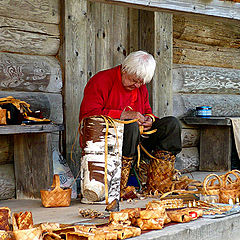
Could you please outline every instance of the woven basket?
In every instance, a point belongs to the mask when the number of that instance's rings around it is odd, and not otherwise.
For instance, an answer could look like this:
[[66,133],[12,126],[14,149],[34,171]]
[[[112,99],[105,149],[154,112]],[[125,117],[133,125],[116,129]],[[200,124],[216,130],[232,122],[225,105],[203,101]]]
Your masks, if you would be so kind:
[[171,189],[173,182],[174,166],[175,160],[175,156],[166,151],[159,151],[155,156],[155,158],[151,159],[148,171],[147,185],[147,189],[149,193],[157,191],[162,193],[169,192]]
[[[221,203],[226,203],[228,204],[230,200],[231,199],[233,203],[236,203],[236,198],[239,198],[240,194],[240,173],[238,170],[234,170],[225,174],[223,179],[223,183],[219,194]],[[233,177],[234,175],[234,179]]]
[[[209,195],[215,195],[219,196],[220,190],[220,189],[222,186],[222,178],[215,174],[210,174],[206,176],[203,182],[203,193]],[[214,181],[212,180],[213,178],[214,180]],[[215,184],[212,183],[214,182]],[[216,180],[218,181],[215,181]]]
[[32,229],[20,230],[16,230],[13,232],[16,240],[43,240],[42,233],[41,229],[37,228],[30,228]]
[[6,125],[7,124],[6,119],[6,114],[7,110],[6,109],[2,109],[0,106],[0,125]]
[[59,175],[55,174],[53,178],[52,190],[41,190],[41,197],[42,203],[44,207],[66,207],[70,205],[71,199],[71,188],[67,189],[62,189],[60,186],[60,182]]

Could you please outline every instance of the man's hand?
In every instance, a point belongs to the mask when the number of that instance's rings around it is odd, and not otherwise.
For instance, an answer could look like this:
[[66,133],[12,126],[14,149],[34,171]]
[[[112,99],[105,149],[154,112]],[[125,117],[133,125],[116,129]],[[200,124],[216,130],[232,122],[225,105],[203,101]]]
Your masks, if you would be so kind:
[[127,119],[138,119],[138,121],[137,121],[139,125],[143,125],[144,121],[145,123],[145,118],[140,112],[132,111],[123,111],[120,117],[120,119],[124,120]]
[[144,116],[144,121],[142,125],[144,126],[144,131],[150,130],[152,126],[153,121],[151,117],[149,116]]

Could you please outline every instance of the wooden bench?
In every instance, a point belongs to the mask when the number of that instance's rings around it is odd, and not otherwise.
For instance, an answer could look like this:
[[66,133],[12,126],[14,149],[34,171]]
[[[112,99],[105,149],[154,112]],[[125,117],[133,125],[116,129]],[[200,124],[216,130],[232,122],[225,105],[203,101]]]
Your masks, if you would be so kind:
[[183,119],[187,124],[199,126],[200,130],[200,163],[199,170],[204,171],[226,171],[231,170],[231,163],[232,141],[232,126],[230,118],[226,117],[210,117],[208,118],[196,117],[184,117]]
[[52,148],[51,132],[63,131],[64,129],[63,125],[51,124],[39,124],[35,125],[8,125],[0,126],[0,135],[14,135],[14,166],[15,170],[16,192],[16,199],[40,198],[40,190],[48,188],[51,184],[53,173]]

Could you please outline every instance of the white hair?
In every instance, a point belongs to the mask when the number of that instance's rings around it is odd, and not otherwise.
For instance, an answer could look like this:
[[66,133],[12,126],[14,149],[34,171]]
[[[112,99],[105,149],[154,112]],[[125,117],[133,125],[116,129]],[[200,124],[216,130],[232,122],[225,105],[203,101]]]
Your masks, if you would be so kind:
[[124,60],[122,64],[122,70],[123,72],[127,72],[129,74],[136,74],[137,77],[143,79],[144,84],[150,82],[154,74],[155,69],[156,65],[156,62],[152,55],[146,52],[142,51],[137,51],[129,54]]

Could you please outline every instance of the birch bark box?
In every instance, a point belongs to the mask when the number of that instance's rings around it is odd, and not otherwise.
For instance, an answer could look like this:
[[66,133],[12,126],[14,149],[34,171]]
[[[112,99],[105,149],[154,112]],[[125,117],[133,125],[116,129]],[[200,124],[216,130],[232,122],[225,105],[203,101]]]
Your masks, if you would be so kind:
[[[124,124],[98,117],[84,118],[81,130],[82,131],[81,138],[82,148],[81,171],[81,182],[82,202],[100,202],[105,199],[107,204],[115,199],[119,199],[120,193],[121,165],[122,148]],[[107,186],[105,186],[105,163],[107,167]],[[107,143],[105,140],[106,131],[107,133]],[[107,152],[105,148],[105,144],[107,144]]]

